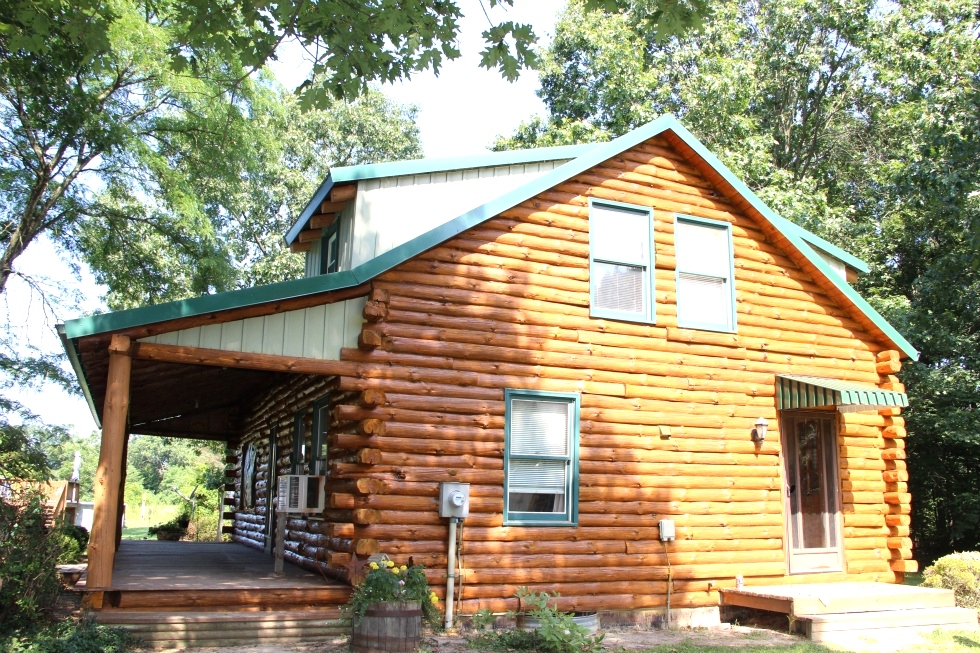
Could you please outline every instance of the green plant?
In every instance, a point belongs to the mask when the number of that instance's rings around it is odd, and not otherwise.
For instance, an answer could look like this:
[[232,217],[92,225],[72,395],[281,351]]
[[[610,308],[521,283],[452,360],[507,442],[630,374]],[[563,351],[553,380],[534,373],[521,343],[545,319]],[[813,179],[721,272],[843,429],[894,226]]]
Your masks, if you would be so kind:
[[131,649],[132,639],[125,630],[100,625],[90,620],[75,621],[70,619],[59,623],[42,623],[33,627],[15,632],[6,637],[0,637],[0,650],[10,653],[122,653]]
[[495,621],[496,617],[489,609],[481,609],[472,616],[472,624],[476,630],[481,631],[490,629]]
[[150,527],[147,531],[149,535],[155,535],[159,533],[178,533],[182,535],[186,532],[190,523],[190,516],[188,512],[183,512],[173,519],[165,523]]
[[[587,629],[574,622],[573,615],[559,610],[554,606],[549,606],[550,601],[559,597],[558,593],[536,592],[526,587],[520,587],[515,594],[519,603],[519,612],[514,615],[518,618],[519,629],[497,633],[483,633],[472,640],[471,646],[498,651],[518,650],[523,651],[539,651],[543,653],[595,653],[601,650],[601,643],[605,634],[591,635]],[[538,629],[526,630],[521,627],[528,619],[537,621]]]
[[0,499],[0,633],[32,625],[52,607],[60,590],[60,584],[55,566],[62,551],[63,535],[59,529],[50,529],[46,525],[44,496],[34,488],[15,492],[8,498]]
[[435,593],[431,591],[425,576],[424,567],[420,565],[396,565],[393,561],[369,562],[365,579],[359,585],[355,586],[348,601],[343,610],[350,615],[355,625],[359,623],[362,616],[371,604],[381,602],[406,601],[419,601],[425,621],[434,627],[438,626],[440,613],[437,607],[438,599]]
[[957,606],[974,609],[980,608],[980,552],[963,552],[948,555],[940,558],[924,571],[922,586],[927,587],[952,589],[954,592]]
[[73,564],[78,562],[85,553],[89,539],[88,531],[83,527],[72,524],[63,524],[60,528],[61,548],[61,552],[57,560],[58,564]]

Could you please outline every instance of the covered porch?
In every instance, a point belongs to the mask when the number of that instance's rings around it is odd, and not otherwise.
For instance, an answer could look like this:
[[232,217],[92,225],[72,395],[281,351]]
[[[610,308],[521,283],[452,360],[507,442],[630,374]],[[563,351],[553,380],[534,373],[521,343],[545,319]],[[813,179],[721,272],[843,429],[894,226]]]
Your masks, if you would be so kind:
[[[336,608],[346,602],[351,587],[286,562],[281,576],[273,573],[274,559],[252,548],[234,542],[172,542],[148,540],[128,540],[121,542],[115,557],[111,585],[101,590],[102,605],[90,605],[105,612],[122,611],[237,610],[250,611]],[[89,581],[84,573],[76,586],[84,591]]]

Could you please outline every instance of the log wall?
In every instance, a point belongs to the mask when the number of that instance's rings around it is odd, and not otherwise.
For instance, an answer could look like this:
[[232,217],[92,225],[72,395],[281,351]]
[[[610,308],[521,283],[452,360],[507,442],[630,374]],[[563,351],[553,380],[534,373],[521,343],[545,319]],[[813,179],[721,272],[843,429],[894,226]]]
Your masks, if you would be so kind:
[[[232,540],[262,550],[269,535],[267,512],[274,489],[269,488],[270,464],[275,464],[279,475],[291,473],[291,456],[293,445],[294,421],[295,411],[305,409],[305,443],[309,452],[312,423],[312,403],[329,392],[339,402],[345,398],[335,393],[337,382],[335,377],[297,376],[272,388],[257,400],[245,421],[234,473],[236,502],[234,506]],[[284,556],[286,560],[312,570],[339,575],[328,567],[330,541],[326,534],[328,525],[323,515],[316,518],[292,518],[288,520]],[[240,500],[241,494],[240,483],[243,452],[252,443],[257,447],[255,505],[253,509],[243,509]],[[269,437],[272,427],[276,427],[278,454],[277,460],[270,462]]]
[[[657,608],[666,603],[667,562],[657,529],[660,518],[675,519],[678,541],[669,545],[673,607],[717,606],[720,588],[734,586],[738,574],[749,584],[867,580],[897,582],[915,566],[908,537],[909,502],[904,456],[904,421],[897,410],[838,414],[838,442],[846,569],[843,573],[786,575],[781,447],[774,386],[776,373],[809,374],[900,389],[898,355],[866,332],[857,317],[834,302],[785,252],[768,240],[760,225],[733,205],[663,139],[654,138],[380,275],[373,283],[357,347],[341,351],[354,372],[331,378],[305,377],[273,390],[257,405],[242,441],[258,443],[261,464],[269,418],[280,423],[280,470],[291,448],[293,410],[333,388],[335,401],[329,433],[328,507],[321,520],[291,519],[287,548],[291,561],[340,575],[353,554],[385,553],[402,563],[410,557],[427,565],[432,585],[441,593],[445,583],[447,523],[437,515],[439,481],[471,483],[471,513],[462,530],[461,613],[514,609],[517,586],[561,592],[561,608],[576,610]],[[503,526],[504,389],[508,388],[572,392],[581,394],[579,519],[576,527]],[[654,208],[656,325],[644,325],[589,317],[588,197],[604,198]],[[737,334],[682,329],[677,326],[673,228],[675,212],[731,223],[735,258]],[[234,538],[257,547],[262,541],[255,526],[264,523],[263,492],[254,511],[236,514]],[[771,422],[766,442],[754,444],[749,433],[760,415]]]

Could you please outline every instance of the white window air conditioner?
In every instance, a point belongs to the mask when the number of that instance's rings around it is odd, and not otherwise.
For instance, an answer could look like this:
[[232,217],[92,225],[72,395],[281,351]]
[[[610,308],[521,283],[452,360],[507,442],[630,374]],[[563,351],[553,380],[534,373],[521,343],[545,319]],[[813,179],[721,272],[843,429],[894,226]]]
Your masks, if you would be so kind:
[[324,485],[325,477],[308,475],[284,475],[279,477],[278,482],[277,508],[278,512],[293,513],[321,513],[325,507],[325,496]]

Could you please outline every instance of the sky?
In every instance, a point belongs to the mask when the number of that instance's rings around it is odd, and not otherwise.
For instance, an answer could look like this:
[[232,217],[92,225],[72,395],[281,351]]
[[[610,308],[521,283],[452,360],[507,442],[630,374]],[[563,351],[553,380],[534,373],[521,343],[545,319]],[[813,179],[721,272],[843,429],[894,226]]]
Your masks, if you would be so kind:
[[[510,135],[520,123],[536,114],[545,115],[545,106],[535,94],[539,87],[536,74],[526,70],[516,82],[510,84],[495,71],[479,68],[480,52],[483,47],[482,32],[493,22],[509,20],[532,24],[541,44],[546,44],[552,35],[557,16],[566,0],[516,0],[514,7],[489,7],[489,0],[457,0],[464,17],[460,18],[459,59],[444,64],[438,76],[430,72],[418,73],[409,80],[382,86],[383,92],[404,104],[419,107],[418,124],[424,152],[427,157],[438,157],[475,154],[485,151],[497,135]],[[55,323],[105,310],[101,299],[105,291],[86,268],[74,272],[49,240],[43,239],[32,244],[16,265],[19,272],[37,279],[46,278],[63,294],[73,296],[73,306],[57,314],[49,312],[22,279],[13,278],[8,284],[4,303],[0,309],[7,312],[12,331],[22,344],[53,353],[62,351],[53,327]],[[77,434],[87,434],[97,428],[85,399],[46,385],[42,390],[15,390],[9,393],[48,423],[68,426]],[[299,47],[284,49],[281,58],[270,66],[280,81],[290,89],[299,86],[308,70]]]

